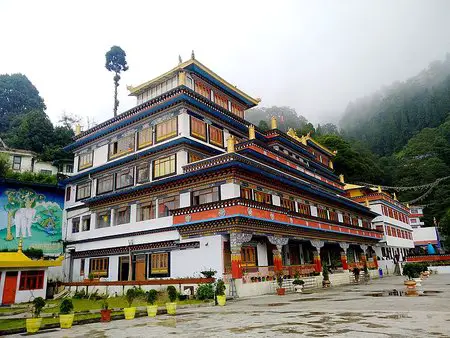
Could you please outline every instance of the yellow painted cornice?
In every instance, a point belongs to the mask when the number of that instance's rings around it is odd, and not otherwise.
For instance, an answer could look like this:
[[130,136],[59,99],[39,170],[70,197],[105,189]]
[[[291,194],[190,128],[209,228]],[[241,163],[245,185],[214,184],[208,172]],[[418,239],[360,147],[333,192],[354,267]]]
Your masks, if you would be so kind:
[[20,251],[14,252],[0,252],[0,268],[24,268],[35,267],[37,268],[42,267],[42,268],[54,266],[61,266],[64,257],[62,256],[55,260],[42,260],[44,259],[37,260],[33,260],[26,256],[23,252],[19,250]]
[[326,147],[321,144],[315,140],[310,136],[310,133],[309,133],[305,136],[302,137],[306,140],[304,141],[310,141],[316,145],[316,146],[320,148],[326,152],[327,152],[333,156],[336,156],[337,152],[338,151],[333,151]]

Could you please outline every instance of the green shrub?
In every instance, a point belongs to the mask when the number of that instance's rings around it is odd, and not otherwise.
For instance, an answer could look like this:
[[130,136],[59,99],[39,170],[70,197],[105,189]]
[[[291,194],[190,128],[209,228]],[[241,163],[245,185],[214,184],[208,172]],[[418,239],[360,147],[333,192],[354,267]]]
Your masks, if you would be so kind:
[[214,299],[215,294],[214,289],[214,285],[210,283],[206,283],[208,284],[201,284],[197,289],[197,299],[202,300],[210,299]]
[[155,301],[156,302],[158,294],[156,290],[152,289],[147,292],[147,303],[151,305],[154,305]]
[[323,280],[325,281],[329,281],[329,274],[328,267],[326,263],[324,263],[322,267]]
[[86,298],[86,293],[84,289],[83,289],[79,291],[76,291],[73,297],[75,299],[81,299]]
[[132,307],[133,302],[137,297],[136,288],[134,287],[129,289],[128,289],[126,293],[126,299],[128,306],[128,307]]
[[418,278],[420,275],[422,268],[421,264],[415,263],[406,263],[403,267],[403,275],[408,277],[408,279]]
[[294,285],[303,285],[306,283],[302,280],[297,278],[291,283]]
[[102,305],[102,309],[104,310],[108,310],[109,306],[108,302],[105,298],[105,300],[103,300]]
[[177,298],[177,292],[175,287],[171,285],[167,287],[167,291],[170,302],[175,302]]
[[205,278],[212,278],[217,272],[217,271],[210,269],[209,270],[201,271],[201,274],[204,275]]
[[60,305],[60,314],[68,314],[72,312],[74,308],[72,300],[69,298],[67,298],[63,300]]
[[225,295],[225,289],[226,289],[224,281],[222,279],[218,279],[216,283],[216,295],[221,296]]
[[33,305],[32,310],[33,317],[39,317],[42,310],[46,304],[45,300],[41,297],[36,297],[32,302]]

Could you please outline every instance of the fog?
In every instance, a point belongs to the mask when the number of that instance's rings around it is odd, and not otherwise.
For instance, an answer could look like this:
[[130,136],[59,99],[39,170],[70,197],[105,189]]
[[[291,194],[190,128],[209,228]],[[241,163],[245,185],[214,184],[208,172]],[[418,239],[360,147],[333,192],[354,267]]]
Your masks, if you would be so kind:
[[413,76],[434,60],[443,59],[450,50],[450,1],[358,1],[101,1],[1,1],[0,2],[0,73],[25,73],[40,92],[47,106],[47,112],[55,123],[63,112],[93,117],[98,123],[113,116],[113,75],[104,68],[104,55],[112,45],[120,45],[126,52],[130,69],[123,74],[119,90],[120,112],[135,106],[135,99],[127,95],[126,84],[138,85],[168,70],[177,64],[179,54],[185,61],[194,49],[197,59],[211,69],[252,96],[262,98],[261,106],[282,105],[290,106],[313,122],[337,121],[350,100],[372,93],[381,86]]

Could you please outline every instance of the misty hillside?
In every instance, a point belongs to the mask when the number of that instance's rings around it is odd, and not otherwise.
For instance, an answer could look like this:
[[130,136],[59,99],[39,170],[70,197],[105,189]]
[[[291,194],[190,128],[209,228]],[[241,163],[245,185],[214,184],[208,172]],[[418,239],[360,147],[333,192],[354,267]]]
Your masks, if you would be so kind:
[[354,138],[363,142],[375,153],[381,155],[388,155],[400,150],[408,141],[412,137],[424,128],[439,126],[446,118],[450,110],[450,54],[447,55],[445,60],[432,62],[428,68],[404,82],[398,82],[382,89],[370,96],[358,99],[349,104],[340,122],[340,126],[347,137]]

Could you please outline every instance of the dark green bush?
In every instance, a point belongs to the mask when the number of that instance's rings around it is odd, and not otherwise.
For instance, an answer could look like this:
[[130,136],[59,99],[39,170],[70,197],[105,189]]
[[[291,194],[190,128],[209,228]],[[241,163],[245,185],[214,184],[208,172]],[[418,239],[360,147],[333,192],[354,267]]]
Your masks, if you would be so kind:
[[72,300],[69,298],[67,298],[63,300],[60,305],[60,314],[68,314],[72,312],[74,308]]
[[218,279],[216,283],[216,295],[221,296],[225,295],[225,289],[226,289],[224,281],[222,279]]
[[206,283],[208,284],[201,284],[197,289],[197,299],[202,300],[210,299],[214,299],[215,294],[214,289],[214,285],[210,283]]
[[156,302],[158,294],[156,290],[152,289],[147,292],[147,303],[151,305],[152,305]]
[[167,287],[167,291],[170,302],[175,302],[177,298],[177,292],[175,287],[171,285]]
[[32,302],[33,306],[32,311],[33,317],[39,317],[42,310],[46,304],[45,300],[41,297],[36,297]]

